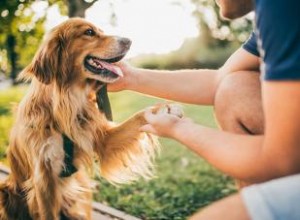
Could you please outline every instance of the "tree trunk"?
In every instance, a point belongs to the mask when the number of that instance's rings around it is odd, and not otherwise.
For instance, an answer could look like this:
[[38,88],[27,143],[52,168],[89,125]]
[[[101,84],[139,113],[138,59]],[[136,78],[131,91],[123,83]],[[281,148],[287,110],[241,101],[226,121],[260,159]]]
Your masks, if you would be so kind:
[[86,9],[87,9],[93,5],[96,1],[93,1],[89,3],[84,1],[85,0],[67,0],[68,10],[68,16],[71,17],[80,17],[84,18],[85,17],[85,13]]
[[8,56],[11,66],[11,70],[10,77],[12,80],[14,85],[15,83],[16,85],[17,69],[17,58],[18,56],[16,52],[15,53],[16,40],[15,36],[11,34],[10,33],[7,37],[7,48]]

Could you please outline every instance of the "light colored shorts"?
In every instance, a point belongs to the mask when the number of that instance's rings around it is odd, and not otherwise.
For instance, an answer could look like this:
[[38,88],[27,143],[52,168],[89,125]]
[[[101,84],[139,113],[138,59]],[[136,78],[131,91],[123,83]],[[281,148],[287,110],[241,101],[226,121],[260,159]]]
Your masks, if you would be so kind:
[[300,220],[300,174],[295,175],[277,179],[267,182],[260,184],[253,185],[245,188],[241,190],[242,197],[247,209],[250,216],[252,220]]

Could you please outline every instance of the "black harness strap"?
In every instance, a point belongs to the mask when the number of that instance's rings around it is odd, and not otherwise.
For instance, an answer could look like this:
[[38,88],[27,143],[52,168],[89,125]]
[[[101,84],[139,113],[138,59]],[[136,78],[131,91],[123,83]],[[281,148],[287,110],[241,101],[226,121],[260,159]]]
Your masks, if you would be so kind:
[[[77,168],[73,165],[74,147],[74,143],[64,134],[63,135],[63,146],[65,154],[64,163],[65,167],[64,165],[63,169],[60,174],[60,177],[69,177],[76,172],[77,172]],[[102,113],[103,111],[105,115],[108,120],[112,120],[112,113],[108,95],[107,92],[107,86],[106,84],[97,92],[96,96],[98,108]]]
[[73,165],[74,145],[74,144],[67,136],[63,134],[63,146],[65,154],[64,162],[65,166],[64,165],[63,169],[60,174],[60,177],[69,177],[76,172],[77,172],[77,168]]
[[107,86],[105,83],[100,90],[96,93],[96,98],[99,111],[103,112],[108,120],[112,121],[112,114],[111,107],[109,99],[107,92]]

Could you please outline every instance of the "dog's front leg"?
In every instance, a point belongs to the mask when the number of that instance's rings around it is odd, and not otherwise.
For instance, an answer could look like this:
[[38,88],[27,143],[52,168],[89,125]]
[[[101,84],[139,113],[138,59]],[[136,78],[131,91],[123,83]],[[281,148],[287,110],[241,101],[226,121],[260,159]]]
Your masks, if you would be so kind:
[[58,220],[60,215],[62,201],[62,197],[61,193],[59,189],[59,175],[62,169],[64,156],[64,152],[62,146],[62,139],[60,135],[56,135],[47,139],[47,140],[42,146],[37,153],[33,181],[33,193],[36,198],[36,202],[39,207],[31,207],[36,204],[29,204],[29,209],[33,212],[37,212],[34,210],[38,208],[38,220]]
[[138,113],[120,125],[111,127],[107,132],[105,139],[104,146],[99,153],[100,157],[101,171],[102,176],[103,176],[110,181],[116,183],[124,183],[133,181],[140,177],[148,178],[152,176],[153,166],[153,161],[155,153],[158,148],[158,143],[155,137],[139,131],[139,128],[146,123],[144,116],[144,111]]
[[[123,123],[108,130],[105,140],[103,149],[99,152],[101,167],[101,174],[110,181],[116,183],[124,183],[136,180],[139,177],[148,178],[152,176],[153,166],[153,160],[159,145],[155,137],[140,131],[139,128],[143,125],[147,123],[144,116],[145,111],[141,111]],[[180,117],[184,116],[180,105],[172,104],[160,104],[155,106],[151,109],[153,113],[158,113],[171,114]]]

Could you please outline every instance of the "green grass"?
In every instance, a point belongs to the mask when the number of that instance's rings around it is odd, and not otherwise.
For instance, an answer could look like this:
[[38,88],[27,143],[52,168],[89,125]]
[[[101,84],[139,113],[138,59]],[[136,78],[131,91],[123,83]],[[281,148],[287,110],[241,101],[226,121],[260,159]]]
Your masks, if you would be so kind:
[[18,86],[20,87],[13,87],[9,89],[1,91],[0,92],[0,159],[4,159],[5,156],[5,152],[8,145],[8,140],[10,129],[13,123],[13,109],[15,105],[19,102],[25,93],[26,91],[27,87],[23,86]]
[[[101,178],[96,178],[100,183],[100,190],[94,194],[95,200],[111,206],[143,219],[153,219],[157,220],[164,219],[168,220],[173,219],[185,219],[195,211],[204,206],[235,191],[234,185],[231,179],[217,171],[209,165],[202,159],[191,152],[187,148],[172,140],[166,139],[161,139],[162,151],[156,162],[157,173],[154,179],[147,181],[142,180],[134,184],[116,187],[110,184]],[[134,93],[125,91],[114,94],[110,94],[114,120],[120,122],[129,117],[135,112],[154,104],[163,101]],[[26,89],[25,87],[15,87],[4,91],[0,91],[0,156],[3,160],[5,149],[8,143],[8,138],[9,130],[13,122],[13,118],[10,109],[12,105],[11,103],[19,101]],[[216,126],[214,120],[211,107],[202,107],[190,105],[184,105],[185,114],[199,123],[212,127]]]
[[[161,139],[162,151],[156,165],[157,171],[156,179],[148,181],[141,181],[133,185],[117,187],[111,185],[100,178],[100,191],[94,195],[96,200],[107,204],[143,219],[184,219],[200,208],[235,191],[233,182],[226,176],[214,169],[202,159],[177,142],[167,139]],[[116,121],[121,121],[131,115],[135,112],[148,106],[163,101],[130,92],[121,92],[110,96],[114,117]],[[212,127],[216,127],[211,107],[202,107],[191,105],[184,105],[185,115],[192,118],[197,122]]]

